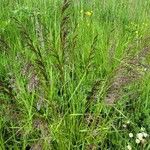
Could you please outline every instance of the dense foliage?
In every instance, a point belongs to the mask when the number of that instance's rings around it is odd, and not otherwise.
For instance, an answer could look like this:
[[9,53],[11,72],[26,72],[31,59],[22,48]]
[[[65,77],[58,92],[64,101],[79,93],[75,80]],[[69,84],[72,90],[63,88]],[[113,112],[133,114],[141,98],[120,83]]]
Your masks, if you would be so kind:
[[149,137],[150,129],[150,25],[150,0],[144,0],[77,0],[0,0],[0,87],[0,149],[29,150],[109,150],[150,150],[150,141]]

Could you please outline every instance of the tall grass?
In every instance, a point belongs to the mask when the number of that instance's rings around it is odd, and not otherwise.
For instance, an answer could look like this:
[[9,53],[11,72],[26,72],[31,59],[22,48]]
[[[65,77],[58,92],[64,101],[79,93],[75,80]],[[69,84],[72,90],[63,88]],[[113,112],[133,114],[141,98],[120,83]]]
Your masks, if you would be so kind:
[[[0,26],[0,116],[0,149],[12,149],[17,150],[21,149],[40,150],[70,150],[74,149],[91,150],[104,149],[118,150],[125,149],[146,150],[150,149],[150,140],[148,136],[150,132],[150,101],[150,28],[150,4],[149,0],[134,0],[130,1],[124,0],[100,0],[87,1],[71,0],[48,0],[42,1],[16,0],[12,1],[6,0],[0,0],[0,15],[1,19]],[[142,140],[138,139],[138,133],[143,134]]]

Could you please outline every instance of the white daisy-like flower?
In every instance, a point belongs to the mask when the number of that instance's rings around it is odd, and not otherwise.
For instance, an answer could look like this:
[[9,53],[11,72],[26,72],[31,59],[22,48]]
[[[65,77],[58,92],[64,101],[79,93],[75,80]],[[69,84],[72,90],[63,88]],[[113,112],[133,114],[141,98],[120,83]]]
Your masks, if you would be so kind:
[[128,150],[132,150],[131,144],[130,146],[128,143],[127,148]]
[[134,141],[138,144],[140,143],[140,140],[138,138]]
[[132,138],[133,138],[134,134],[133,136],[133,133],[129,133],[129,137]]
[[143,133],[138,133],[136,136],[140,141],[143,140]]
[[142,132],[144,138],[147,138],[149,136],[146,132]]

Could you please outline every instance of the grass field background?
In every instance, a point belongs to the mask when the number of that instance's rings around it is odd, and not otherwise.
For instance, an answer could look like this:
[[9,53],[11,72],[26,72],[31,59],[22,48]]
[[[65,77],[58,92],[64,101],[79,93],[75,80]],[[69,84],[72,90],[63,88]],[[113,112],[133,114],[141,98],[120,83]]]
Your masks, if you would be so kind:
[[150,0],[82,0],[22,0],[0,0],[0,150],[56,150],[150,150],[150,141],[149,137],[150,131]]

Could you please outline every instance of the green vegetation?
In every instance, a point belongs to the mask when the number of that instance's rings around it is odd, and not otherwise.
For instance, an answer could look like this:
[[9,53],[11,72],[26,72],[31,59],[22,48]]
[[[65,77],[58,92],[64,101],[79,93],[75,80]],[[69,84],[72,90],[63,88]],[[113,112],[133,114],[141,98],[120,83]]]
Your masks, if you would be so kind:
[[150,56],[150,1],[148,0],[83,0],[15,0],[0,0],[0,95],[0,150],[63,150],[149,150],[150,148]]

